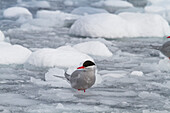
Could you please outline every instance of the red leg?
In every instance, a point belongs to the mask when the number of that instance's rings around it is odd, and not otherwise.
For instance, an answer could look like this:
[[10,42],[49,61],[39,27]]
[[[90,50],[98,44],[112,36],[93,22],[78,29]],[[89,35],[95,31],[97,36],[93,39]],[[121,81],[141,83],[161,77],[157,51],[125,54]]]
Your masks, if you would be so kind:
[[84,91],[85,93],[85,88]]
[[80,91],[80,89],[77,90]]
[[169,58],[170,60],[170,57]]

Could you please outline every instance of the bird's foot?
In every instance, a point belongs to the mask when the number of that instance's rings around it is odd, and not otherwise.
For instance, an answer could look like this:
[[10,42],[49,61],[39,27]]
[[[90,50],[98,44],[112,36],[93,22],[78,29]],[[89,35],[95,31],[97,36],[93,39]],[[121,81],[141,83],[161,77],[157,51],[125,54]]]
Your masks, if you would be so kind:
[[[78,89],[78,91],[83,90],[83,89]],[[84,90],[84,92],[86,92],[85,89]]]

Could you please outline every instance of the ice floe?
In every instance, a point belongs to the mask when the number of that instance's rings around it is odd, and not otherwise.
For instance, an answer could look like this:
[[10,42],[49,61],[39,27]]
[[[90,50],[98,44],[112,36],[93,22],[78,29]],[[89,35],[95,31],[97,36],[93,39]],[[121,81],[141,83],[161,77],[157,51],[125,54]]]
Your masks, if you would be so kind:
[[74,45],[73,47],[79,51],[83,53],[96,56],[107,57],[111,57],[113,55],[110,51],[106,46],[106,45],[99,41],[87,41],[89,42],[85,42]]
[[4,42],[0,42],[0,55],[1,53],[0,58],[0,64],[21,64],[25,63],[28,58],[31,54],[32,52],[28,49],[19,45],[12,45],[9,43]]
[[21,7],[11,7],[9,8],[3,11],[5,12],[3,14],[5,18],[17,18],[19,23],[20,21],[22,23],[27,21],[31,19],[32,19],[32,15],[28,9]]
[[170,34],[170,26],[169,26],[167,21],[162,18],[161,16],[154,14],[131,13],[121,13],[118,15],[102,13],[103,14],[99,14],[89,15],[85,16],[79,19],[72,25],[70,30],[70,34],[80,36],[100,37],[109,38],[114,38],[133,37],[162,37]]
[[56,66],[63,67],[68,67],[77,66],[77,68],[80,64],[81,63],[85,61],[86,60],[92,60],[93,62],[93,59],[89,56],[85,54],[78,51],[70,46],[62,46],[56,49],[46,48],[38,50],[32,53],[28,60],[28,64],[29,63],[36,66],[43,67],[43,66],[48,67],[52,67]]
[[169,8],[170,1],[168,0],[149,0],[150,4],[149,4],[145,7],[145,11],[148,13],[154,13],[158,14],[162,16],[169,22],[170,22],[170,6]]
[[2,31],[0,29],[0,41],[2,41],[6,38],[5,37]]
[[133,71],[129,74],[131,75],[136,76],[143,76],[143,72],[141,71]]
[[110,12],[115,12],[116,10],[126,8],[132,7],[134,6],[130,3],[126,1],[118,0],[104,0],[106,1],[102,0],[91,4],[92,6],[97,7],[103,8],[109,11]]
[[75,9],[71,12],[72,14],[83,15],[91,14],[104,13],[108,13],[106,10],[98,8],[88,7],[79,7]]

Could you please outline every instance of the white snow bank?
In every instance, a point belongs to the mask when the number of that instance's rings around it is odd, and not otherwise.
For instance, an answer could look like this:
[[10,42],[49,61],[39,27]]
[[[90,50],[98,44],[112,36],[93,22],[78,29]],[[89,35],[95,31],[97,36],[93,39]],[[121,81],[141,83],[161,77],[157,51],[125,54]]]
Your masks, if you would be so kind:
[[168,0],[149,0],[150,4],[149,5],[145,7],[145,12],[150,13],[154,13],[158,14],[162,16],[169,22],[170,22],[170,6],[169,8],[170,1]]
[[80,66],[78,65],[86,60],[92,60],[93,62],[93,59],[89,56],[85,54],[78,51],[70,46],[63,46],[56,49],[52,49],[48,48],[38,50],[32,53],[28,60],[28,64],[29,63],[33,65],[41,67],[43,66],[50,67],[57,66],[61,67],[65,67]]
[[6,38],[5,37],[2,31],[0,29],[0,41],[2,41]]
[[89,42],[85,42],[74,45],[73,47],[79,51],[84,53],[87,54],[97,56],[107,57],[111,57],[113,55],[106,46],[106,45],[102,43],[99,41],[87,41]]
[[80,36],[100,37],[109,38],[114,38],[133,37],[162,37],[170,34],[170,27],[167,22],[167,21],[162,18],[161,16],[153,14],[132,13],[120,13],[119,15],[109,14],[105,14],[107,13],[103,14],[100,14],[88,15],[81,18],[76,21],[75,22],[71,27],[70,31],[70,34]]
[[32,15],[29,11],[28,9],[21,7],[13,7],[9,8],[3,11],[5,12],[3,14],[5,18],[18,18],[20,19],[18,20],[23,22],[27,20],[32,19]]
[[137,76],[143,76],[143,72],[141,71],[134,71],[130,73],[130,75]]
[[71,12],[72,14],[83,15],[90,14],[103,13],[108,13],[106,10],[97,8],[87,7],[79,7],[75,9]]
[[103,8],[109,11],[110,12],[114,12],[119,9],[130,8],[128,7],[132,7],[134,6],[130,3],[126,1],[118,0],[104,0],[106,1],[103,0],[98,2],[92,3],[92,6],[97,7]]
[[29,56],[30,56],[31,52],[31,51],[26,48],[23,47],[19,45],[12,45],[8,43],[4,42],[0,42],[0,55],[1,53],[0,58],[0,64],[21,64],[25,63]]

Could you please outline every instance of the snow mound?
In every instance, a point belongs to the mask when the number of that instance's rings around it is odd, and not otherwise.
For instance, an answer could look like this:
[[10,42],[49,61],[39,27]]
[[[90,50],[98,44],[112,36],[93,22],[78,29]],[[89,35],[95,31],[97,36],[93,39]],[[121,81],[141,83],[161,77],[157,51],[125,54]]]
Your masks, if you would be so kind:
[[130,75],[137,76],[143,76],[143,72],[141,71],[133,71],[133,73],[132,71]]
[[78,51],[70,46],[63,46],[61,47],[60,47],[56,49],[45,48],[43,49],[38,50],[32,53],[28,60],[28,63],[39,67],[44,67],[42,66],[49,67],[57,66],[62,67],[66,67],[79,66],[80,63],[85,61],[86,60],[92,60],[93,62],[93,59],[89,56],[85,54]]
[[19,18],[19,21],[23,22],[27,20],[32,19],[32,15],[29,11],[28,9],[21,7],[13,7],[9,8],[3,11],[5,12],[3,14],[5,18]]
[[6,38],[5,37],[2,31],[0,29],[0,41],[2,41]]
[[110,12],[114,12],[120,9],[129,8],[129,7],[133,7],[134,6],[130,3],[125,1],[117,0],[107,0],[103,1],[104,0],[97,2],[96,2],[92,4],[92,6],[97,7],[103,8]]
[[121,13],[118,15],[102,13],[103,14],[100,14],[88,15],[81,18],[76,21],[75,22],[71,27],[69,32],[73,35],[80,36],[99,37],[110,38],[114,38],[133,37],[162,37],[170,34],[170,27],[167,22],[167,21],[162,18],[161,16],[154,14],[131,13]]
[[89,42],[85,42],[74,45],[73,47],[79,51],[86,54],[97,56],[107,57],[111,57],[113,55],[106,46],[106,45],[102,43],[99,41],[87,41]]
[[150,4],[149,5],[145,7],[145,12],[150,13],[155,13],[160,15],[165,18],[169,23],[170,21],[170,6],[169,8],[170,1],[168,0],[149,0]]
[[19,45],[12,45],[8,43],[4,42],[0,42],[0,55],[1,53],[0,58],[0,64],[21,64],[25,63],[28,58],[31,54],[31,51],[26,48],[23,47]]
[[72,14],[83,15],[90,14],[103,13],[108,13],[106,10],[97,8],[87,7],[79,7],[75,9],[71,12]]

